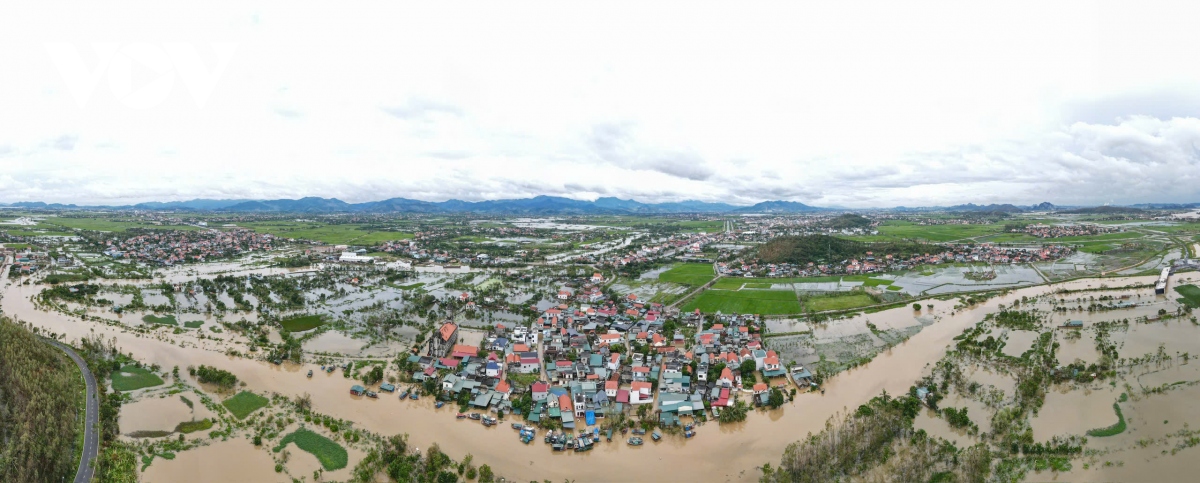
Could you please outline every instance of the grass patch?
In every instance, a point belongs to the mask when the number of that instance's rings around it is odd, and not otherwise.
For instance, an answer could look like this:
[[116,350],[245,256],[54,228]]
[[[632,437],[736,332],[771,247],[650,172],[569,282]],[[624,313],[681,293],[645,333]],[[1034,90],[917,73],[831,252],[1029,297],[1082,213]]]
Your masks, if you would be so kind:
[[901,287],[893,285],[889,285],[887,288],[887,290],[892,291],[897,291],[901,290]]
[[730,313],[753,314],[793,314],[801,312],[801,305],[794,292],[790,291],[757,290],[743,291],[708,290],[698,295],[687,303],[683,309],[685,311],[692,311],[698,308],[703,312],[713,313],[719,311],[726,314]]
[[320,315],[305,315],[303,316],[293,317],[280,321],[281,326],[286,330],[290,332],[303,332],[320,326],[324,323]]
[[147,430],[143,431],[137,431],[128,434],[129,437],[134,438],[155,438],[168,436],[173,433],[169,431],[153,430]]
[[184,322],[184,326],[187,328],[191,328],[193,329],[201,327],[204,323],[203,321],[187,321],[189,322]]
[[1175,287],[1174,290],[1184,297],[1178,299],[1178,302],[1194,309],[1196,308],[1200,308],[1200,287],[1190,284],[1185,285],[1180,285]]
[[174,315],[156,316],[158,315],[149,314],[142,317],[142,321],[146,323],[164,325],[177,326],[178,323]]
[[243,391],[221,403],[238,419],[243,419],[254,411],[268,405],[270,401],[266,398],[248,391]]
[[131,365],[126,365],[118,371],[113,372],[111,376],[113,389],[120,391],[130,391],[165,384],[162,379],[148,370]]
[[394,287],[404,290],[410,290],[418,288],[425,285],[424,281],[406,285],[398,285]]
[[316,456],[326,471],[338,470],[347,466],[348,462],[348,454],[343,447],[329,439],[308,429],[299,429],[284,437],[273,450],[276,454],[290,443],[295,443],[297,447]]
[[1104,437],[1113,436],[1121,433],[1126,430],[1126,423],[1124,419],[1118,403],[1114,402],[1113,407],[1115,412],[1118,417],[1118,422],[1108,427],[1090,430],[1087,433],[1088,436],[1097,437]]
[[873,298],[866,294],[859,293],[852,294],[828,296],[812,297],[806,299],[804,305],[807,310],[813,311],[846,310],[866,306],[873,305],[877,303]]
[[676,265],[659,275],[659,280],[662,281],[692,286],[698,286],[703,285],[712,280],[715,276],[712,265],[705,263],[685,263]]
[[181,422],[175,429],[175,431],[184,434],[211,429],[213,427],[213,423],[209,418],[198,421]]

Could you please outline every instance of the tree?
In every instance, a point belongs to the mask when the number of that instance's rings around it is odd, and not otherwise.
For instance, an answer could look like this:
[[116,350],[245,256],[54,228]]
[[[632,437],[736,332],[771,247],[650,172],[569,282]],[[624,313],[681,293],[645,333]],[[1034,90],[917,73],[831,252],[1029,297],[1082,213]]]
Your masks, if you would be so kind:
[[494,480],[494,475],[489,465],[485,464],[479,467],[479,483],[492,483]]
[[913,306],[913,310],[916,311],[920,311],[921,309],[921,304],[919,303],[914,303]]
[[750,376],[757,370],[757,366],[755,360],[749,359],[750,360],[743,361],[739,367],[739,371],[743,378]]
[[780,407],[784,402],[784,397],[783,393],[780,389],[776,387],[771,389],[770,394],[768,400],[768,405],[773,409]]
[[376,365],[369,371],[364,375],[363,382],[368,385],[375,384],[383,379],[383,366]]

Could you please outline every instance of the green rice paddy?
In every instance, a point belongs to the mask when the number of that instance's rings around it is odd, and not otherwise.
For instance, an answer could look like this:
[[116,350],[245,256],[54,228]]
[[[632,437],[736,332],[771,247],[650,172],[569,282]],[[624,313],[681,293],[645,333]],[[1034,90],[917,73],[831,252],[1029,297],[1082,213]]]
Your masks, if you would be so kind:
[[132,365],[127,365],[113,372],[111,376],[113,389],[120,391],[130,391],[164,384],[164,382],[160,377],[145,369]]
[[248,391],[243,391],[221,403],[238,419],[243,419],[256,410],[269,405],[269,400],[266,398]]

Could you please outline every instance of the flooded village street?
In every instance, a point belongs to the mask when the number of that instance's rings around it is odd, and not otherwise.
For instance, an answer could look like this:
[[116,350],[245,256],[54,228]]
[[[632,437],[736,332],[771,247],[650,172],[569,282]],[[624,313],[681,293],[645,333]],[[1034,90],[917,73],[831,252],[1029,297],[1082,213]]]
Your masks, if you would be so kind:
[[[694,439],[669,436],[660,442],[637,448],[617,443],[599,445],[592,453],[554,453],[538,444],[530,447],[516,443],[507,429],[487,428],[454,418],[454,408],[434,409],[432,400],[398,401],[394,398],[366,399],[345,394],[351,380],[321,372],[311,379],[304,377],[313,364],[276,366],[267,362],[225,355],[221,345],[198,348],[188,337],[161,332],[152,337],[131,332],[126,328],[83,321],[54,312],[37,310],[30,300],[42,287],[11,284],[4,289],[2,305],[5,314],[51,332],[62,333],[71,341],[94,333],[115,341],[118,348],[148,363],[163,366],[218,365],[238,375],[253,392],[291,396],[310,393],[315,411],[355,422],[357,427],[384,435],[408,433],[412,445],[423,449],[436,442],[447,453],[458,458],[468,453],[492,466],[496,473],[514,480],[567,479],[581,481],[643,480],[752,481],[760,475],[756,468],[765,463],[775,463],[785,446],[821,429],[829,417],[854,408],[885,390],[891,394],[904,393],[932,364],[941,358],[956,336],[1002,304],[1064,288],[1077,289],[1101,284],[1099,280],[1080,280],[1063,284],[1026,288],[993,298],[972,308],[955,310],[956,300],[928,300],[934,309],[921,315],[935,317],[935,322],[863,366],[839,374],[825,383],[825,394],[803,393],[779,410],[752,412],[745,422],[721,426],[713,422],[700,426]],[[192,481],[186,468],[192,457],[183,455],[177,460],[156,462],[145,476],[150,481]],[[912,325],[914,311],[907,306],[869,315],[877,324]],[[1153,277],[1103,280],[1110,286],[1152,282]],[[223,451],[214,447],[246,444],[242,442],[224,442],[200,451]],[[235,463],[259,465],[256,458],[238,458]],[[247,468],[245,475],[263,475],[260,468]]]

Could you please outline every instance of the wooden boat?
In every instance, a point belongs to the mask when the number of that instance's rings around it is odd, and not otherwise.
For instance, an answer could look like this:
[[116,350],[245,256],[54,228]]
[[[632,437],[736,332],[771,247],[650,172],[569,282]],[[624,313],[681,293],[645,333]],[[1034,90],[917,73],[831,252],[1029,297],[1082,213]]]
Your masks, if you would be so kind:
[[311,369],[307,372],[307,376],[308,378],[312,378],[313,376],[313,372]]
[[456,419],[464,419],[468,416],[464,413],[457,413],[456,415]]
[[481,415],[477,413],[472,413],[467,417],[472,420],[479,420],[481,419]]
[[410,394],[409,398],[413,400],[417,400],[419,399],[419,395],[418,392],[414,391]]
[[445,403],[442,401],[437,401],[435,404],[435,408],[439,409],[444,406]]
[[365,391],[365,395],[370,398],[378,398],[378,394],[372,391]]
[[635,446],[640,446],[644,444],[644,442],[642,438],[638,437],[634,436],[636,437],[631,437],[627,442],[628,445]]
[[660,440],[662,436],[660,432],[658,431],[654,431],[651,435],[651,436],[654,441],[658,441]]

